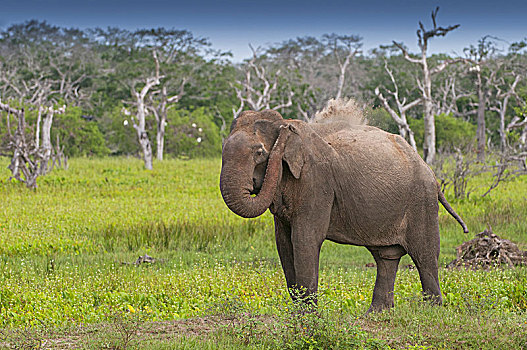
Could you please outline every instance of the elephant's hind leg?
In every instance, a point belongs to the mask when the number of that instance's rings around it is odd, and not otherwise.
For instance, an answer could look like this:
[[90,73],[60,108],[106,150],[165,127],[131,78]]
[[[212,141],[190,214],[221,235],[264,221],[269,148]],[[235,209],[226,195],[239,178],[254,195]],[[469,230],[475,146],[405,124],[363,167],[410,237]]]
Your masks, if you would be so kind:
[[425,299],[437,304],[442,304],[442,299],[438,276],[438,262],[440,246],[439,239],[439,231],[436,222],[435,234],[432,236],[425,239],[416,239],[409,242],[408,253],[410,255],[418,270],[423,290],[423,294]]
[[378,247],[367,247],[373,256],[377,266],[377,273],[373,296],[371,305],[367,313],[374,311],[379,311],[384,309],[393,307],[394,305],[393,299],[394,285],[400,259],[406,252],[402,246],[398,245],[392,245],[394,246]]

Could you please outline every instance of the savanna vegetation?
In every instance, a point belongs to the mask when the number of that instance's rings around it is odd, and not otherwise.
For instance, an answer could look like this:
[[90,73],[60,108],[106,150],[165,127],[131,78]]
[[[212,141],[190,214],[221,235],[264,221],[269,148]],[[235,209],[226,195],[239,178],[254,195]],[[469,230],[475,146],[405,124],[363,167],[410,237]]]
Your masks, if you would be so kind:
[[[443,268],[455,257],[455,247],[490,225],[496,233],[519,244],[522,249],[527,249],[525,225],[527,183],[524,176],[504,184],[483,199],[478,196],[485,188],[477,189],[471,199],[455,200],[451,191],[446,194],[472,231],[465,235],[456,223],[442,208],[440,213],[441,235],[440,279],[445,302],[441,308],[421,302],[419,276],[408,258],[403,259],[396,283],[395,309],[363,317],[369,305],[376,271],[368,266],[373,260],[365,248],[324,243],[321,257],[320,310],[318,314],[303,314],[290,303],[274,242],[272,216],[268,213],[257,219],[247,220],[235,216],[223,204],[218,187],[220,160],[167,160],[155,163],[154,171],[145,170],[140,160],[131,158],[72,159],[68,170],[58,169],[43,177],[36,192],[8,180],[8,159],[3,158],[1,168],[3,206],[0,215],[0,318],[5,347],[44,340],[42,347],[121,348],[282,348],[306,349],[321,348],[413,348],[525,348],[527,344],[527,271],[525,267],[492,269],[487,271]],[[153,264],[126,264],[145,254],[159,259]],[[484,185],[485,178],[474,178],[474,185]]]
[[462,55],[428,53],[435,40],[448,40],[448,33],[459,29],[459,25],[440,26],[437,8],[432,14],[432,25],[420,25],[417,32],[419,52],[411,53],[403,43],[394,42],[365,52],[361,36],[356,34],[326,34],[319,37],[301,37],[252,49],[253,56],[239,63],[232,62],[230,53],[215,50],[209,41],[183,29],[149,28],[132,31],[116,28],[69,29],[34,20],[0,29],[0,154],[12,158],[11,175],[34,188],[37,184],[33,179],[48,172],[49,167],[41,165],[54,159],[74,156],[141,155],[147,169],[152,169],[152,159],[210,157],[218,156],[233,119],[243,110],[275,109],[287,118],[311,120],[330,98],[353,98],[360,103],[371,124],[402,136],[432,165],[437,155],[453,152],[475,153],[479,162],[486,161],[486,154],[500,152],[512,157],[525,159],[527,136],[526,102],[527,98],[527,57],[525,40],[508,44],[499,38],[485,36],[475,43],[467,43]]
[[[489,270],[451,269],[444,267],[457,256],[454,248],[489,226],[497,234],[527,250],[527,166],[527,40],[509,44],[488,35],[466,46],[462,56],[428,53],[431,42],[458,28],[437,26],[435,10],[432,27],[419,26],[417,39],[421,52],[410,53],[402,42],[364,52],[360,35],[327,34],[320,37],[302,37],[254,49],[252,58],[233,64],[229,53],[216,51],[208,40],[183,29],[154,28],[131,31],[118,28],[69,29],[33,20],[0,29],[0,282],[0,348],[211,349],[350,349],[527,349],[527,267],[494,267]],[[408,257],[403,258],[396,282],[395,309],[366,316],[375,277],[371,255],[364,248],[325,243],[322,247],[319,312],[309,314],[290,301],[276,251],[271,214],[247,221],[234,215],[224,206],[218,187],[221,147],[233,120],[242,110],[276,109],[287,118],[310,120],[332,97],[358,100],[370,124],[404,137],[434,169],[447,198],[469,227],[467,235],[442,208],[440,212],[441,239],[440,278],[445,305],[437,308],[421,301],[419,276]],[[139,255],[155,257],[155,263],[133,264]]]

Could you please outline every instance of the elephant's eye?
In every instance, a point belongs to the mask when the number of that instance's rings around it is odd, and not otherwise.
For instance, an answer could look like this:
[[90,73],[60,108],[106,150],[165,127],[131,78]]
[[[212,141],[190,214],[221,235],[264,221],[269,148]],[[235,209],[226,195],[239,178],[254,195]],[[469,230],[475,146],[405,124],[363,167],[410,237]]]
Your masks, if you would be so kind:
[[258,148],[260,149],[257,149],[256,154],[257,156],[261,156],[263,154],[264,150],[262,148]]

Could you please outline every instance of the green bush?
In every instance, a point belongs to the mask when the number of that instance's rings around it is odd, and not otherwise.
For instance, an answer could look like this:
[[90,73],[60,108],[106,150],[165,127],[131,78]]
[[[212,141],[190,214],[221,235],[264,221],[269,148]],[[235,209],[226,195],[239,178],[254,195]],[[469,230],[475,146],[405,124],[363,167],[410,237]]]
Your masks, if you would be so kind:
[[369,125],[377,127],[383,130],[394,134],[398,134],[399,130],[397,124],[389,114],[386,109],[382,107],[375,108],[369,109],[365,111],[365,115]]
[[[99,128],[97,121],[83,118],[83,110],[79,107],[67,107],[65,114],[55,114],[51,128],[51,140],[53,147],[56,147],[58,136],[60,146],[64,148],[64,154],[69,157],[88,156],[106,156],[109,152],[103,134]],[[24,105],[25,113],[25,118],[27,126],[26,131],[26,138],[34,138],[35,127],[37,122],[38,110],[36,106],[30,105]],[[0,153],[11,154],[7,152],[9,141],[7,126],[7,118],[4,117],[5,112],[0,115]],[[17,127],[15,118],[11,116],[10,120],[11,132],[15,132]],[[15,108],[19,108],[18,104],[12,101],[8,101],[10,105]]]
[[130,116],[125,116],[122,112],[123,105],[118,105],[106,112],[102,117],[101,124],[106,140],[106,145],[109,149],[111,155],[135,155],[140,153],[140,147],[137,138],[136,130],[133,127],[133,123]]
[[68,156],[106,156],[110,150],[106,147],[104,137],[100,130],[96,121],[84,118],[81,108],[77,107],[68,107],[65,113],[55,115],[52,127],[52,142],[56,142],[58,135],[61,147],[64,146],[64,153]]
[[168,122],[165,140],[165,152],[176,157],[187,157],[191,158],[200,157],[211,157],[221,155],[221,143],[220,130],[213,120],[213,115],[204,106],[191,111],[187,110],[170,110],[167,118]]
[[[438,149],[445,148],[450,148],[454,146],[464,148],[474,141],[476,132],[476,126],[459,118],[456,118],[450,115],[441,114],[436,116],[435,117],[436,139],[436,145]],[[415,119],[409,118],[408,120],[410,127],[414,132],[416,143],[418,148],[422,148],[424,136],[424,125],[422,119]]]

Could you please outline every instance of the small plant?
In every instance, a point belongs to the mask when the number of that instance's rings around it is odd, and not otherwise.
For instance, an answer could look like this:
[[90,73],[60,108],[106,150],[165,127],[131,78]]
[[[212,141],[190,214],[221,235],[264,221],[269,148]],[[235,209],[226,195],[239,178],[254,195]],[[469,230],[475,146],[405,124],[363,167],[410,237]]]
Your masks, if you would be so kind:
[[[476,155],[468,148],[462,149],[458,148],[454,148],[455,152],[451,152],[447,151],[438,156],[437,160],[433,167],[435,173],[440,183],[442,192],[445,192],[449,187],[453,187],[454,195],[456,199],[470,198],[470,195],[480,189],[487,189],[482,193],[478,192],[482,198],[488,195],[502,183],[513,180],[517,177],[526,173],[521,164],[518,164],[518,158],[513,154],[503,153],[497,153],[492,157],[488,157],[485,163],[478,161]],[[474,185],[475,179],[482,178],[486,180],[484,184]]]
[[7,330],[0,330],[0,349],[4,349],[4,346],[7,349],[32,349],[36,350],[44,348],[46,344],[45,336],[46,332],[46,328],[31,327],[26,327],[22,328]]
[[283,306],[283,311],[276,316],[271,318],[253,315],[243,320],[239,319],[237,324],[228,328],[227,333],[245,345],[258,345],[272,349],[308,350],[327,349],[379,349],[386,348],[384,342],[371,338],[348,318],[339,311],[327,309],[326,305],[317,310],[316,306],[299,300],[294,302],[287,299]]
[[230,317],[240,315],[247,311],[247,307],[245,303],[238,297],[229,295],[224,299],[212,304],[207,310],[206,314],[210,315],[219,316],[225,316]]
[[294,350],[337,349],[376,349],[385,347],[383,343],[373,339],[368,339],[367,334],[360,329],[360,327],[352,323],[350,318],[345,316],[336,310],[330,310],[322,307],[317,311],[306,312],[305,303],[294,302],[289,304],[289,308],[287,312],[281,315],[280,321],[274,337],[277,347]]
[[139,342],[138,331],[142,329],[145,323],[145,319],[141,312],[136,311],[132,306],[128,305],[126,311],[121,310],[111,311],[106,315],[110,323],[100,331],[95,334],[94,342],[97,348],[101,349],[124,350],[132,348]]

